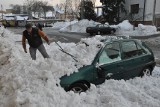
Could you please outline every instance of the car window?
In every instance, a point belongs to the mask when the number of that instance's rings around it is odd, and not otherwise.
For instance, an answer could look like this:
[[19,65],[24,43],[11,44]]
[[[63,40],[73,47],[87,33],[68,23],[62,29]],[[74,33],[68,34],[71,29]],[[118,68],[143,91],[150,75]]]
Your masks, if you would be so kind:
[[126,59],[138,56],[145,54],[145,53],[144,49],[139,46],[139,44],[138,44],[133,41],[126,41],[128,42],[123,42],[122,44],[122,48],[124,59]]
[[99,29],[100,28],[104,27],[104,25],[98,25]]
[[106,46],[103,51],[99,59],[99,64],[101,65],[115,62],[121,60],[120,50],[119,43],[117,42],[112,43],[107,45]]
[[109,25],[105,24],[104,27],[109,27]]

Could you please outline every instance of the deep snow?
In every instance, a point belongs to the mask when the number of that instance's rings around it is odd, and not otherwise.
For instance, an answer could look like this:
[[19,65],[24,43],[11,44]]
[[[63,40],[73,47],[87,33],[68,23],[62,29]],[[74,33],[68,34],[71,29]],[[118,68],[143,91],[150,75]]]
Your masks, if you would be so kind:
[[[61,52],[54,42],[50,46],[46,45],[45,46],[48,52],[51,57],[50,59],[43,59],[41,55],[38,53],[36,61],[32,61],[29,55],[24,53],[21,45],[15,41],[21,39],[21,35],[16,35],[9,31],[0,27],[0,56],[8,54],[7,57],[9,59],[7,63],[3,63],[3,65],[0,65],[0,107],[76,107],[137,107],[160,107],[160,82],[160,68],[156,67],[151,77],[137,78],[125,81],[123,80],[118,81],[116,80],[107,80],[104,84],[97,86],[91,85],[91,87],[86,93],[76,94],[72,92],[65,92],[61,87],[57,87],[55,83],[60,83],[58,78],[66,73],[69,74],[78,69],[73,65],[77,64],[79,69],[84,63],[85,65],[90,64],[97,51],[99,50],[99,44],[104,45],[99,41],[105,37],[98,36],[91,38],[81,40],[81,42],[77,44],[71,43],[59,43],[65,50],[78,57],[79,62],[77,63],[70,57]],[[84,42],[90,45],[87,47]],[[4,32],[2,38],[1,33]]]
[[[158,31],[157,33],[157,29],[156,27],[151,25],[147,25],[139,24],[138,27],[133,28],[135,27],[127,20],[124,20],[124,21],[120,23],[117,25],[109,25],[112,27],[116,28],[116,30],[115,34],[120,36],[147,36],[159,33]],[[89,27],[93,27],[100,23],[92,21],[92,20],[90,21],[86,19],[78,21],[64,22],[58,22],[53,25],[53,29],[59,30],[61,32],[73,32],[82,33],[86,33],[86,28]],[[108,24],[107,22],[106,24]]]

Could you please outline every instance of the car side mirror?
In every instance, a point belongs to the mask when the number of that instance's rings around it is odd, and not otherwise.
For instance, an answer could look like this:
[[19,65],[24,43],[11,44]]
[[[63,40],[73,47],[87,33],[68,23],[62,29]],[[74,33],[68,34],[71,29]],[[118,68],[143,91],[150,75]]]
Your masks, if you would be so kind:
[[98,63],[96,63],[96,69],[97,67],[100,71],[101,69],[100,64]]

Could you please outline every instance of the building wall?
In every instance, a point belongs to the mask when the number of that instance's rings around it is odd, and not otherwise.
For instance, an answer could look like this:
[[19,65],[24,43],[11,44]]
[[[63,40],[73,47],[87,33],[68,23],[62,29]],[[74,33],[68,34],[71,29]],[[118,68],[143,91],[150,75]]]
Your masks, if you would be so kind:
[[[135,4],[139,4],[139,13],[137,14],[132,14],[132,16],[129,16],[133,18],[133,20],[135,20],[139,21],[143,20],[143,16],[144,6],[144,2],[145,0],[126,0],[125,8],[126,8],[128,16],[131,12],[131,5]],[[154,0],[146,0],[146,4],[145,13],[145,21],[149,21],[153,20],[153,14]],[[159,1],[160,1],[160,0],[157,0]]]
[[160,14],[160,0],[156,0],[156,14]]

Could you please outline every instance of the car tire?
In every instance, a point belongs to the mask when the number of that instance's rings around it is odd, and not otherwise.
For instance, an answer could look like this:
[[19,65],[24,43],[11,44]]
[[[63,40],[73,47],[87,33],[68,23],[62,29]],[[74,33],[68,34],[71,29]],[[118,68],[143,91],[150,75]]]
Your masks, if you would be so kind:
[[100,35],[102,33],[99,31],[98,30],[97,35]]
[[151,76],[152,75],[152,71],[150,67],[145,67],[141,72],[140,76],[142,77],[147,76]]
[[93,36],[93,33],[90,33],[90,36]]
[[81,83],[76,83],[72,85],[71,85],[69,90],[74,92],[75,93],[79,93],[84,92],[89,89],[88,88],[87,84]]
[[114,34],[115,32],[116,31],[112,30],[111,29],[110,34]]

